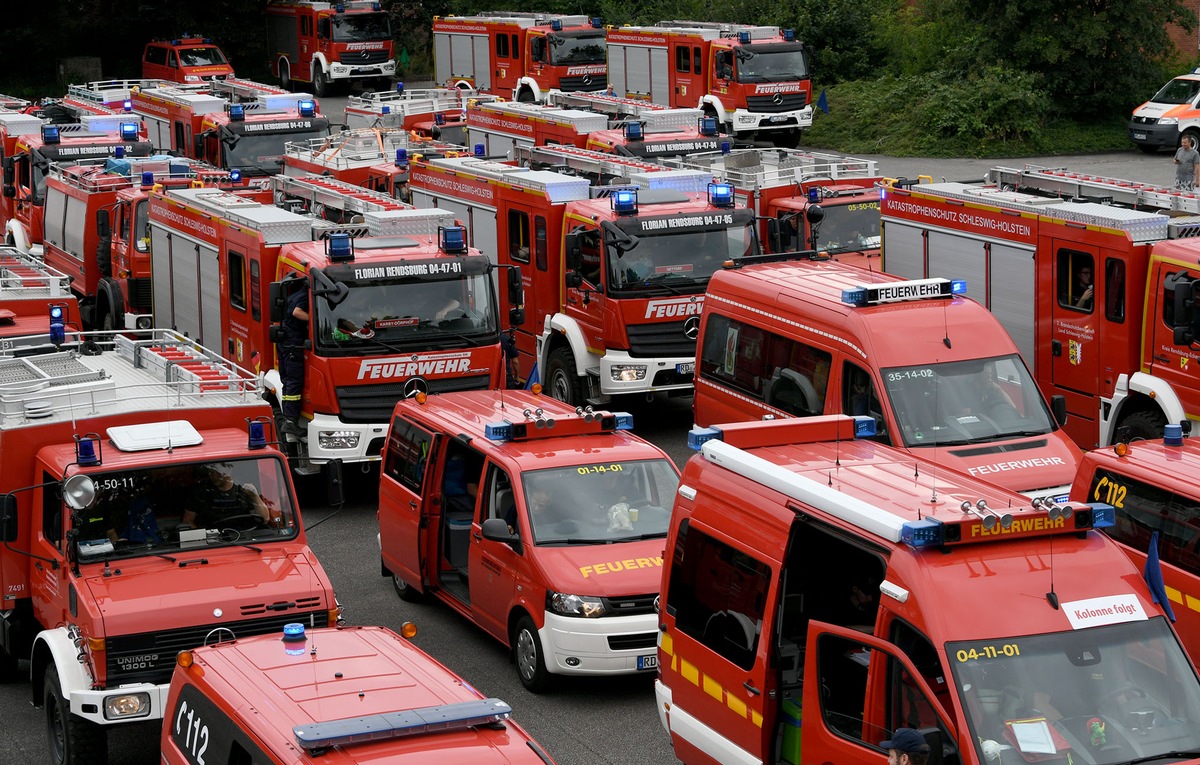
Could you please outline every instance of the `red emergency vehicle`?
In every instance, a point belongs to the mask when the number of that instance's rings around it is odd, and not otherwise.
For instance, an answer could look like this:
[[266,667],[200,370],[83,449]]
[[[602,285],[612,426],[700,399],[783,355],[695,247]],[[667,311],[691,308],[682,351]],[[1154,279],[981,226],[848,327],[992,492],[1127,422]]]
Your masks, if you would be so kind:
[[7,386],[0,415],[0,456],[4,465],[0,503],[0,588],[0,671],[11,678],[20,659],[30,660],[32,702],[45,710],[52,762],[107,764],[109,726],[162,719],[176,653],[212,640],[278,632],[286,622],[325,627],[339,618],[329,579],[308,546],[285,459],[268,440],[270,414],[254,375],[179,334],[166,330],[127,333],[112,343],[86,335],[65,337],[62,328],[41,353],[0,357],[5,379],[28,381],[20,388]]
[[603,90],[607,87],[605,35],[599,18],[556,13],[495,11],[468,16],[433,17],[435,81],[453,87],[465,87],[519,101],[541,102],[552,89],[568,92]]
[[[511,707],[500,699],[485,697],[443,665],[393,631],[380,627],[305,628],[303,624],[290,624],[279,634],[226,642],[179,653],[162,732],[162,760],[165,765],[198,765],[217,762],[237,762],[243,755],[262,765],[310,765],[327,762],[331,754],[341,763],[425,763],[433,756],[446,765],[553,765],[553,760],[511,717]],[[401,630],[405,638],[415,636],[416,627],[407,622]],[[304,699],[296,691],[306,689]]]
[[379,128],[404,128],[425,136],[465,144],[465,113],[469,101],[488,102],[495,100],[495,96],[482,94],[470,89],[456,88],[406,89],[401,81],[393,91],[372,92],[348,97],[344,112],[348,129],[364,127]]
[[82,329],[78,304],[71,291],[71,278],[45,264],[42,260],[10,247],[0,247],[0,352],[8,351],[38,332],[36,344],[46,344],[51,309],[57,307],[64,327],[72,327],[77,331]]
[[665,550],[660,611],[658,710],[679,759],[686,763],[833,763],[879,765],[889,753],[880,746],[899,727],[917,728],[931,746],[929,761],[970,765],[1001,762],[1123,762],[1133,755],[1190,760],[1200,741],[1200,683],[1157,599],[1162,597],[1099,528],[1112,522],[1112,506],[1033,501],[908,453],[854,436],[870,433],[846,417],[723,425],[692,440],[704,444],[683,470]]
[[886,180],[877,174],[875,161],[837,155],[778,148],[744,148],[718,152],[692,153],[663,161],[670,166],[707,171],[723,181],[733,184],[738,194],[763,219],[760,234],[767,250],[774,253],[810,250],[835,260],[869,268],[878,268],[880,251],[880,187]]
[[1076,501],[1103,502],[1114,505],[1117,523],[1105,531],[1119,543],[1137,567],[1145,570],[1151,549],[1160,562],[1162,576],[1180,637],[1195,662],[1200,662],[1200,538],[1200,519],[1194,511],[1200,503],[1200,491],[1194,481],[1200,467],[1200,439],[1184,438],[1180,425],[1168,424],[1163,439],[1138,440],[1084,453],[1070,496]]
[[[699,315],[709,277],[726,260],[757,252],[752,211],[736,206],[731,186],[710,183],[711,176],[691,171],[672,171],[635,160],[565,147],[544,147],[561,152],[573,175],[545,170],[527,170],[471,157],[416,160],[412,173],[413,200],[417,206],[444,205],[466,221],[476,247],[497,254],[498,263],[527,266],[525,319],[515,331],[521,379],[539,376],[554,397],[571,403],[602,402],[617,394],[689,393],[691,389]],[[601,186],[588,179],[623,178],[621,186]]]
[[1188,302],[1200,273],[1194,223],[1182,215],[1200,213],[1200,202],[1192,194],[1122,180],[1087,176],[1060,169],[1029,167],[1022,169],[995,168],[984,183],[945,183],[889,188],[882,201],[884,269],[908,278],[954,274],[982,285],[978,296],[1006,328],[1031,366],[1042,391],[1064,396],[1069,414],[1066,430],[1084,449],[1113,444],[1124,437],[1160,438],[1164,424],[1200,417],[1200,387],[1193,324],[1197,315]]
[[270,0],[265,9],[267,21],[267,46],[271,70],[285,90],[297,83],[308,83],[319,97],[331,95],[334,89],[353,82],[373,85],[381,83],[387,86],[396,72],[393,36],[388,12],[383,10],[380,2],[368,0],[340,0],[336,2],[324,2],[320,0]]
[[725,131],[739,137],[758,132],[765,137],[795,145],[802,129],[812,125],[812,87],[808,53],[792,30],[769,26],[683,21],[663,21],[653,26],[608,27],[607,34],[609,77],[617,95],[678,107],[697,107],[716,118]]
[[474,103],[468,106],[466,117],[468,145],[483,144],[485,156],[513,158],[515,148],[545,145],[561,145],[585,147],[590,133],[608,129],[608,118],[603,114],[575,109],[564,109],[547,104],[512,102]]
[[311,174],[326,175],[345,182],[382,192],[399,199],[408,181],[409,156],[417,154],[458,156],[467,152],[464,146],[420,137],[400,128],[352,128],[324,138],[286,144],[283,174],[299,178]]
[[[299,472],[314,471],[332,461],[378,462],[390,412],[397,399],[419,392],[499,387],[505,379],[500,346],[500,315],[489,260],[467,245],[464,232],[446,210],[415,210],[378,193],[321,176],[294,178],[278,176],[275,185],[280,202],[291,209],[255,202],[222,190],[197,188],[151,192],[149,211],[154,317],[202,341],[225,348],[228,358],[263,371],[267,398],[278,407],[284,386],[276,362],[276,344],[287,298],[295,289],[308,291],[310,312],[302,405],[307,437],[300,441],[288,436],[287,447]],[[520,305],[520,295],[509,292],[511,304]]]
[[5,225],[6,243],[26,253],[41,245],[44,227],[43,220],[47,178],[53,163],[73,163],[101,158],[143,157],[152,153],[152,145],[139,134],[139,119],[117,114],[84,116],[80,122],[68,124],[50,124],[30,115],[0,112],[0,140],[3,144],[3,202],[0,206],[0,219]]
[[397,403],[385,448],[378,509],[383,575],[390,576],[400,596],[409,599],[428,591],[514,650],[519,678],[530,691],[546,691],[555,675],[610,675],[652,670],[655,665],[655,602],[670,500],[677,486],[677,470],[665,452],[632,434],[632,416],[579,408],[527,391],[483,391],[419,397]]
[[996,317],[966,295],[967,283],[948,279],[908,280],[830,261],[784,260],[768,255],[759,262],[717,271],[710,283],[700,323],[693,413],[697,424],[828,414],[873,416],[879,440],[1028,495],[1065,499],[1081,453],[1062,428],[1066,404],[1059,398],[1048,407],[1014,344]]
[[585,148],[597,151],[649,158],[672,157],[699,152],[715,151],[721,148],[716,120],[704,117],[699,109],[673,108],[640,100],[620,97],[606,93],[564,93],[556,91],[549,94],[547,102],[552,105],[598,112],[608,116],[611,124],[607,129],[592,131],[587,137]]
[[234,71],[223,51],[210,38],[185,34],[176,38],[151,40],[145,47],[142,59],[142,74],[143,78],[184,83],[197,83],[234,77]]

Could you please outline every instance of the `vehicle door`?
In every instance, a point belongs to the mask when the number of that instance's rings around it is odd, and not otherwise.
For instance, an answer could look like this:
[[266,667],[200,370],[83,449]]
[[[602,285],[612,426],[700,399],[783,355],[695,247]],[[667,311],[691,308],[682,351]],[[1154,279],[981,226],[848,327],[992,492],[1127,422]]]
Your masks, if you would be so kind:
[[[1100,275],[1101,258],[1097,247],[1057,239],[1052,242],[1055,255],[1054,282],[1054,299],[1051,303],[1052,328],[1051,333],[1051,361],[1053,385],[1057,388],[1065,388],[1091,397],[1097,393],[1100,349],[1097,337],[1097,322],[1102,310]],[[1096,412],[1080,411],[1079,415],[1093,420]],[[1072,400],[1084,400],[1068,396],[1069,409]]]
[[702,60],[699,47],[692,46],[690,41],[673,39],[670,45],[673,76],[673,102],[681,104],[688,103],[689,99],[696,102],[703,93]]
[[[1176,345],[1174,339],[1174,326],[1176,322],[1175,287],[1176,282],[1193,282],[1200,278],[1200,269],[1193,265],[1189,268],[1180,263],[1158,261],[1151,274],[1148,286],[1149,303],[1145,317],[1147,339],[1144,344],[1143,363],[1154,376],[1168,382],[1179,397],[1185,411],[1191,413],[1200,410],[1200,361],[1197,357],[1195,345]],[[1194,324],[1195,308],[1190,308],[1191,315],[1179,316],[1181,324]]]
[[491,87],[498,93],[511,93],[521,75],[520,51],[519,36],[507,31],[497,31],[492,33],[490,42],[492,59],[495,65],[494,72],[495,78]]
[[67,606],[69,598],[73,597],[67,554],[67,531],[71,526],[70,511],[65,504],[60,486],[51,473],[44,471],[41,477],[43,486],[31,492],[32,511],[28,516],[34,525],[29,534],[31,558],[30,585],[34,614],[41,625],[56,625],[70,623],[72,619]]
[[[579,324],[589,347],[604,348],[603,331],[606,301],[605,295],[607,279],[604,274],[607,258],[604,251],[602,234],[594,222],[581,218],[568,219],[569,230],[578,234],[575,240],[579,248],[582,267],[578,273],[582,280],[576,286],[570,276],[563,276],[567,280],[561,286],[565,296],[563,312]],[[609,248],[608,257],[614,256],[614,252]]]
[[429,531],[430,494],[436,491],[431,478],[436,472],[431,466],[438,458],[441,438],[422,425],[398,416],[393,419],[386,442],[381,471],[378,517],[381,551],[385,567],[417,591],[425,591],[426,581],[436,581],[431,568],[437,561],[436,549],[429,548],[436,543]]
[[490,518],[508,519],[515,517],[516,509],[516,490],[511,475],[499,465],[488,462],[482,495],[471,530],[471,541],[469,555],[469,574],[471,607],[475,621],[488,632],[502,641],[508,641],[508,615],[518,591],[518,582],[527,581],[530,563],[528,557],[533,542],[528,536],[511,544],[482,538],[482,522]]

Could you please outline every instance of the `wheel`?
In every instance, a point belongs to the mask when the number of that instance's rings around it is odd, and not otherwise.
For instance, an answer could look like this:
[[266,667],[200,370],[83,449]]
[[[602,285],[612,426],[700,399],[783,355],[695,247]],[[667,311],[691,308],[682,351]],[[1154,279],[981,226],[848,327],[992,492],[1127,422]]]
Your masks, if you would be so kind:
[[525,103],[531,103],[535,100],[532,91],[528,88],[523,88],[518,92],[517,101]]
[[539,636],[533,621],[527,614],[518,620],[511,640],[516,661],[519,677],[523,685],[531,692],[540,693],[550,689],[552,677],[546,668]]
[[1123,420],[1116,430],[1119,437],[1130,440],[1154,440],[1162,437],[1166,421],[1162,413],[1158,411],[1141,411],[1133,414]]
[[56,668],[52,665],[45,670],[44,703],[51,758],[56,765],[106,765],[108,758],[107,733],[101,726],[71,714],[69,704],[62,695]]
[[280,87],[285,90],[290,91],[292,90],[292,81],[290,75],[290,66],[285,60],[281,60],[278,66],[279,76],[278,76]]
[[1139,144],[1138,143],[1137,148],[1144,153],[1149,154],[1156,154],[1158,150],[1158,147],[1153,145]]
[[1191,138],[1193,148],[1200,146],[1200,130],[1192,129],[1187,129],[1180,137],[1180,145],[1182,141],[1182,136],[1187,136]]
[[398,596],[403,600],[407,602],[419,602],[422,598],[423,594],[419,592],[400,577],[393,573],[392,578],[393,586]]
[[774,143],[777,146],[783,148],[794,149],[799,146],[801,139],[801,132],[799,128],[787,129],[789,130],[774,131],[775,138]]
[[324,98],[332,94],[332,84],[328,75],[318,68],[314,67],[312,75],[313,94],[319,98]]
[[583,405],[583,391],[582,380],[577,374],[573,356],[569,348],[559,347],[549,355],[545,374],[546,388],[551,396],[573,406]]
[[112,333],[115,329],[115,322],[112,310],[106,310],[102,317],[100,324],[101,324],[100,329],[106,333]]

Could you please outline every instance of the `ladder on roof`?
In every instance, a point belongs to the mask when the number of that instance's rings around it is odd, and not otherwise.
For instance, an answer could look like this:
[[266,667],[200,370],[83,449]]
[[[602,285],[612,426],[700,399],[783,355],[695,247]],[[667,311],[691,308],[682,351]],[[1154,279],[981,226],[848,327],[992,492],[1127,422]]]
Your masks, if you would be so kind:
[[12,248],[0,248],[0,300],[17,299],[25,299],[44,296],[53,297],[64,297],[70,294],[70,277],[47,265],[40,259]]
[[1139,208],[1200,214],[1200,192],[1179,190],[1152,184],[1073,172],[1066,169],[1027,165],[1022,169],[998,167],[988,171],[988,181],[1004,188],[1066,199],[1081,199],[1089,201],[1106,201],[1116,205]]
[[393,159],[398,148],[409,149],[411,141],[408,132],[398,128],[355,128],[326,137],[286,143],[285,154],[295,159],[309,161],[330,168],[343,169],[377,163],[386,159]]
[[605,93],[569,93],[553,90],[547,94],[547,103],[557,106],[594,111],[605,114],[614,119],[643,116],[647,113],[666,110],[671,107],[642,100],[622,97]]
[[329,177],[310,174],[302,177],[294,177],[282,175],[275,176],[276,199],[286,198],[306,200],[310,205],[319,204],[330,209],[337,209],[352,213],[363,213],[390,210],[402,210],[411,209],[409,206],[385,194]]
[[30,101],[0,93],[0,109],[16,111],[26,108],[31,105]]
[[528,167],[561,167],[568,168],[577,173],[593,176],[611,176],[627,178],[633,173],[645,173],[660,172],[666,169],[662,165],[635,158],[627,158],[601,152],[560,145],[547,145],[543,146],[516,146],[515,151],[519,164]]
[[580,135],[608,128],[608,120],[606,115],[588,111],[569,109],[538,103],[516,102],[495,102],[478,104],[476,109],[496,114],[503,114],[518,117],[526,117],[548,123],[571,126]]
[[708,152],[663,159],[664,163],[672,167],[705,171],[744,190],[759,190],[816,180],[873,179],[877,177],[876,161],[838,155],[778,148],[749,148],[732,150],[727,155],[720,152]]
[[415,111],[419,110],[442,109],[449,110],[459,106],[467,99],[479,96],[475,91],[456,88],[430,88],[399,91],[380,91],[348,96],[347,107],[379,112],[383,106],[389,106],[391,112],[402,111]]

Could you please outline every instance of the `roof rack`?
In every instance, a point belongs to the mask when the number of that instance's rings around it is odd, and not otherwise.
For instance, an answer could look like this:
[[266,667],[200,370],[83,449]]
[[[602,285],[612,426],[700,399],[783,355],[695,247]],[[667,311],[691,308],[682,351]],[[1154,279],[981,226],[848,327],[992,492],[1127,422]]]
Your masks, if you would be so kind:
[[796,184],[814,180],[868,179],[877,177],[876,161],[838,155],[779,148],[748,148],[733,150],[727,153],[707,152],[663,159],[664,163],[673,167],[704,170],[742,190],[752,191]]
[[5,246],[0,248],[0,301],[45,298],[67,297],[71,295],[70,288],[70,277],[47,265],[39,258],[23,253],[15,248]]
[[987,181],[1007,190],[1033,192],[1039,195],[1047,195],[1070,201],[1091,201],[1139,208],[1200,214],[1200,192],[1180,190],[1152,184],[1094,175],[1072,172],[1063,167],[1052,168],[1026,164],[1022,169],[998,167],[988,171]]

